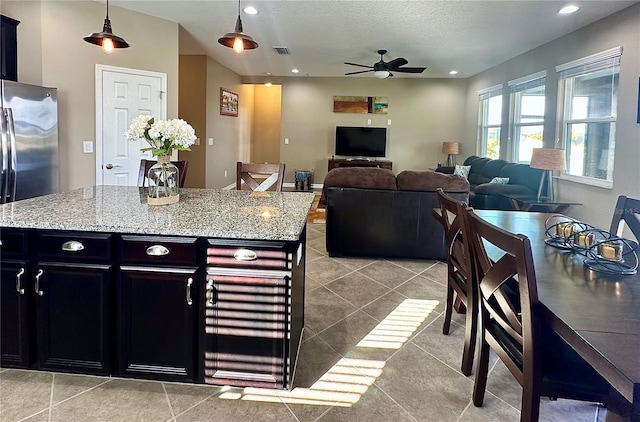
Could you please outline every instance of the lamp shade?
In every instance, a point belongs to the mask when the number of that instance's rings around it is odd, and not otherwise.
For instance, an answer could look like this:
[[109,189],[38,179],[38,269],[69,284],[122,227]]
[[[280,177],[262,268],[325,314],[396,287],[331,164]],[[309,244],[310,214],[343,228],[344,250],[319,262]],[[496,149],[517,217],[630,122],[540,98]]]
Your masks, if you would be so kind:
[[565,170],[565,149],[541,148],[534,148],[532,151],[532,156],[530,164],[530,167],[539,169],[557,171]]
[[451,154],[456,155],[460,153],[460,143],[458,142],[449,142],[445,141],[442,145],[442,153],[447,154]]

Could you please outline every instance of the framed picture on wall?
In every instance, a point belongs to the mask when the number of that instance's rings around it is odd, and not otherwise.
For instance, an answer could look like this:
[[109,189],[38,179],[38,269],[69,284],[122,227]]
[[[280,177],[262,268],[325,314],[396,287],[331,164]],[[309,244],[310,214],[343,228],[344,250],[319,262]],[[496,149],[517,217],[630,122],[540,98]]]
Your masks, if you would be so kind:
[[220,115],[232,116],[237,117],[238,115],[238,94],[224,88],[220,88]]

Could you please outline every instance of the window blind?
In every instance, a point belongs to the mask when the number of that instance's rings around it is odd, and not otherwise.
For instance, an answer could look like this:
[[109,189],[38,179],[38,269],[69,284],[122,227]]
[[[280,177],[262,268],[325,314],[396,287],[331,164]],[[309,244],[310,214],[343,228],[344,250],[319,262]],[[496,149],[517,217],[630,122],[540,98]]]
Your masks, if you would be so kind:
[[478,95],[480,100],[485,100],[495,96],[501,95],[502,93],[502,84],[500,84],[484,89],[478,91]]
[[620,58],[622,54],[622,47],[620,46],[598,53],[560,65],[556,66],[556,71],[558,74],[558,79],[565,79],[599,70],[615,67],[620,65]]
[[539,72],[526,76],[509,81],[508,84],[509,90],[511,93],[523,91],[528,89],[535,88],[546,85],[546,70],[544,70]]

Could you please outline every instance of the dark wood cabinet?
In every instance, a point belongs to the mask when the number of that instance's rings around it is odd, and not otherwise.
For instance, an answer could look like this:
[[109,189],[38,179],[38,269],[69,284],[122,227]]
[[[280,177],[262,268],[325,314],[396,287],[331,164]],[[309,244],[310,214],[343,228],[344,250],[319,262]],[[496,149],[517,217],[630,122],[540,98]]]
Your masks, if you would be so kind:
[[112,267],[107,264],[89,264],[42,262],[35,265],[34,288],[36,318],[37,368],[42,369],[106,375],[110,373],[111,325],[111,309]]
[[381,168],[385,169],[392,170],[392,162],[385,160],[373,160],[351,159],[328,159],[328,172],[335,168],[350,167],[368,167]]
[[17,27],[20,22],[16,20],[0,14],[0,79],[5,79],[17,81]]
[[198,272],[197,268],[187,268],[135,267],[123,266],[121,270],[121,275],[118,286],[119,295],[118,352],[118,362],[119,375],[173,381],[183,381],[194,382],[196,375],[196,359]]
[[0,268],[0,307],[2,314],[0,321],[0,364],[4,367],[28,368],[30,355],[29,350],[29,295],[31,294],[27,261],[8,261],[3,259]]
[[302,243],[235,241],[210,240],[206,248],[207,272],[201,299],[204,325],[201,331],[201,365],[204,369],[204,382],[213,384],[262,387],[267,388],[291,388],[299,343],[302,337],[304,298],[304,238],[303,232]]

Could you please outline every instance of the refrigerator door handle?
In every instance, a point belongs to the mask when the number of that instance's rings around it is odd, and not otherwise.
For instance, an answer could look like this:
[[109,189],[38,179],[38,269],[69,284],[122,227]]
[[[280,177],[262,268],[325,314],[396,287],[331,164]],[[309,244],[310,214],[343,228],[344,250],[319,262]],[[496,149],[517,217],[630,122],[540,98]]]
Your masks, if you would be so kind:
[[0,108],[0,135],[1,139],[0,152],[1,165],[0,172],[0,203],[4,204],[7,202],[9,187],[8,179],[9,175],[9,144],[7,126],[6,108]]
[[16,180],[17,176],[16,172],[17,162],[17,156],[16,139],[13,115],[12,108],[6,108],[7,118],[7,124],[10,146],[10,153],[9,184],[8,188],[9,202],[13,202],[15,200],[16,188]]

